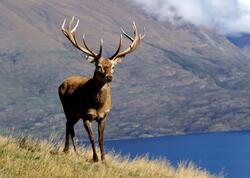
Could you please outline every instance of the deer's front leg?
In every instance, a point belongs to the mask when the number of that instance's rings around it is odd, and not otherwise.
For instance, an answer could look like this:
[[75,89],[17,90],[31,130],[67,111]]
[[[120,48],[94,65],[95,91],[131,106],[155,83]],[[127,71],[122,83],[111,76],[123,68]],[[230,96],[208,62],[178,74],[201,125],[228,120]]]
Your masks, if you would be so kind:
[[95,143],[95,138],[94,133],[92,129],[92,125],[90,121],[89,120],[85,120],[84,122],[84,126],[88,134],[90,142],[91,142],[91,144],[93,152],[93,161],[97,162],[98,160],[98,156],[96,152]]
[[99,145],[101,153],[101,158],[103,162],[105,159],[104,143],[104,137],[105,121],[106,119],[105,118],[99,121],[98,122],[98,137]]

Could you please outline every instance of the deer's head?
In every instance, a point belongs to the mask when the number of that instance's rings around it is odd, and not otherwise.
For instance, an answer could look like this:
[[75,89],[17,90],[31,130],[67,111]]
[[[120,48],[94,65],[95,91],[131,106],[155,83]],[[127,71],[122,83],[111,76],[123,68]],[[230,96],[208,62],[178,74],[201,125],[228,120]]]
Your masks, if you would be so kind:
[[123,29],[121,29],[123,34],[132,42],[129,47],[125,50],[121,52],[122,38],[122,34],[121,34],[118,48],[114,54],[110,57],[106,58],[102,56],[103,40],[101,39],[100,45],[100,49],[98,53],[95,52],[88,47],[85,40],[85,36],[83,33],[83,45],[82,47],[76,39],[76,37],[75,32],[77,28],[79,23],[79,18],[77,21],[74,27],[72,27],[74,20],[74,16],[73,16],[67,28],[65,28],[66,19],[64,19],[62,26],[62,31],[64,34],[75,47],[81,51],[86,55],[86,59],[92,63],[94,63],[96,67],[95,69],[95,73],[94,77],[100,81],[105,83],[110,82],[112,81],[113,77],[114,68],[117,63],[121,62],[121,59],[125,57],[128,54],[134,51],[139,45],[141,40],[145,37],[145,33],[142,35],[138,33],[135,22],[133,22],[133,28],[134,36],[132,37],[127,34]]

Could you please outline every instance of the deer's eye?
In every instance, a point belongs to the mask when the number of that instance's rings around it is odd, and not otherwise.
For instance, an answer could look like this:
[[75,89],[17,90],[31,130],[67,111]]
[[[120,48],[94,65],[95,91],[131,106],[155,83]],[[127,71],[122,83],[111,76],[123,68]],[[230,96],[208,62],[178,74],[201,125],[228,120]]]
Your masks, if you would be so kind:
[[102,66],[98,65],[97,68],[98,71],[100,72],[104,71],[102,69]]

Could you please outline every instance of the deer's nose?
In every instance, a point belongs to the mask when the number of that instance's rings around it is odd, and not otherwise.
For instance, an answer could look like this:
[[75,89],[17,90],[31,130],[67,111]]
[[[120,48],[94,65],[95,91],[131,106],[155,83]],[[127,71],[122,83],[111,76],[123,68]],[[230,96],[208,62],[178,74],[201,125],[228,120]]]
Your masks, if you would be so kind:
[[114,79],[113,78],[111,75],[107,75],[106,77],[106,81],[109,82],[110,82]]

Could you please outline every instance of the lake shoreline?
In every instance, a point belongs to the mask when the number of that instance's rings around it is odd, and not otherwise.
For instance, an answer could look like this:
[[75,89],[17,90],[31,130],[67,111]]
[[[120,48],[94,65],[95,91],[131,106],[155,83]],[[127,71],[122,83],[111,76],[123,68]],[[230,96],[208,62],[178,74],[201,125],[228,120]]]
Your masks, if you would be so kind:
[[[124,138],[124,137],[112,139],[113,138],[109,139],[109,138],[105,139],[105,141],[114,141],[127,140],[142,139],[159,138],[166,137],[170,137],[187,136],[197,135],[210,134],[214,134],[227,133],[231,133],[246,132],[250,132],[250,130],[248,129],[244,130],[238,130],[222,131],[218,131],[204,132],[200,132],[184,133],[170,134],[164,135],[160,135],[145,137],[138,137],[134,138],[132,137],[128,137]],[[87,141],[89,140],[84,140],[84,142]]]

